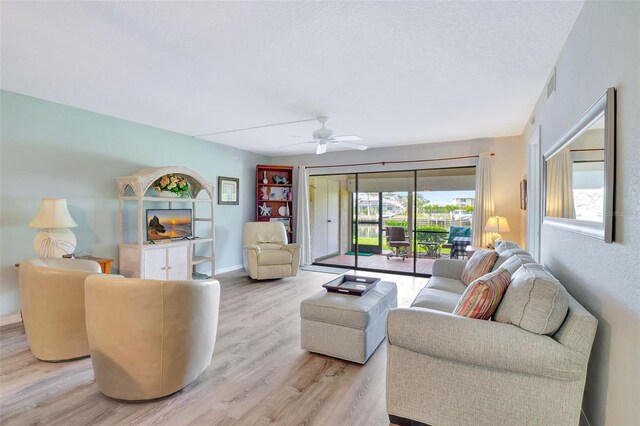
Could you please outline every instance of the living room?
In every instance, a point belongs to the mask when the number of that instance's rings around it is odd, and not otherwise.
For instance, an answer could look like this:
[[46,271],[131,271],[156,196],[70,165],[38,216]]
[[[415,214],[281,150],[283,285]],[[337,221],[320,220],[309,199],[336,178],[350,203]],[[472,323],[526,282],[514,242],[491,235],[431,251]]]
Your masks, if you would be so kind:
[[[640,3],[586,0],[571,2],[81,2],[1,2],[0,180],[0,423],[5,424],[460,424],[540,424],[629,425],[640,423],[640,290],[638,197],[640,150]],[[524,271],[564,296],[564,305],[539,294],[547,314],[543,325],[513,320],[514,302]],[[573,181],[570,214],[552,213],[563,158],[573,156]],[[145,255],[182,250],[188,284],[164,263],[161,279],[145,270]],[[487,320],[465,311],[471,288],[501,288]],[[346,278],[380,280],[360,296],[333,293],[322,286]],[[167,208],[189,226],[187,232],[162,218]],[[598,134],[600,146],[582,146],[581,136]],[[258,260],[270,249],[276,239],[279,252],[268,261]],[[470,267],[486,271],[468,282]],[[349,314],[334,322],[336,305]],[[61,272],[71,262],[83,271]],[[513,278],[501,287],[504,270]]]

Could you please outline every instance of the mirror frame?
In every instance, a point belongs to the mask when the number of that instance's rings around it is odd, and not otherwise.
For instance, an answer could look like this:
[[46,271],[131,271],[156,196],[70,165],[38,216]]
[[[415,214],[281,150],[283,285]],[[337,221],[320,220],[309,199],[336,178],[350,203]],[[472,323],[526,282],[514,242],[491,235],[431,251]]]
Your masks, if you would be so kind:
[[[542,205],[544,215],[543,224],[602,240],[606,243],[611,243],[613,239],[614,201],[615,187],[615,178],[616,98],[615,88],[611,87],[588,109],[586,113],[561,136],[545,153],[543,157],[543,186],[542,191],[543,201]],[[546,215],[547,173],[547,161],[556,153],[567,146],[588,129],[593,122],[600,117],[604,113],[605,138],[604,143],[604,191],[603,222],[599,223],[566,218],[552,217]]]

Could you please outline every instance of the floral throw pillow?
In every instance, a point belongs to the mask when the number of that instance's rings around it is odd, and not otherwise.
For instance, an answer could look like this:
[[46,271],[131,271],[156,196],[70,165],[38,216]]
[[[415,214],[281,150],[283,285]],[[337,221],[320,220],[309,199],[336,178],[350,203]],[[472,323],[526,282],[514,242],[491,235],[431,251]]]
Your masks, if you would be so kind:
[[464,268],[460,279],[463,284],[468,285],[478,278],[486,274],[491,271],[498,257],[498,253],[490,250],[482,249],[475,251],[471,258],[469,259]]
[[458,302],[453,314],[466,317],[486,320],[490,319],[496,311],[510,283],[511,275],[506,269],[500,269],[497,271],[491,272],[478,278],[469,285]]

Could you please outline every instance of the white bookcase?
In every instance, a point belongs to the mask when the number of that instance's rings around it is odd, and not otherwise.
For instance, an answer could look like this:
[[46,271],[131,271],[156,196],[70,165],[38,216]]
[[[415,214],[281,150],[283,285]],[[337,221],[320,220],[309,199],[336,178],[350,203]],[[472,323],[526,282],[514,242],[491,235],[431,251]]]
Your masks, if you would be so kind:
[[[161,167],[144,169],[131,175],[117,178],[117,184],[119,196],[119,268],[122,275],[133,278],[169,280],[184,280],[191,279],[198,273],[197,277],[212,276],[215,270],[214,213],[213,186],[192,170],[181,167]],[[172,240],[149,242],[146,238],[146,208],[192,208],[192,229],[194,238],[189,240]],[[159,178],[168,174],[180,174],[188,180],[192,198],[166,198],[161,196],[150,186]]]

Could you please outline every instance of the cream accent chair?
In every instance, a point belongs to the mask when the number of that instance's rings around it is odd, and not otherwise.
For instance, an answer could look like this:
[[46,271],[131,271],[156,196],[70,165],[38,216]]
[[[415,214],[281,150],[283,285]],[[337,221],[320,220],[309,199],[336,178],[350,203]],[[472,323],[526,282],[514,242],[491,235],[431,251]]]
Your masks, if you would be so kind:
[[286,231],[282,222],[249,222],[244,225],[244,241],[246,269],[252,279],[263,280],[297,276],[300,259],[300,245],[296,243],[288,244]]
[[29,346],[34,356],[41,361],[63,361],[88,356],[89,352],[85,322],[84,283],[87,276],[101,273],[100,265],[95,261],[76,259],[48,258],[38,258],[21,261],[19,268],[19,291],[22,316]]
[[130,279],[117,275],[97,275],[87,278],[85,286],[86,323],[92,362],[98,388],[103,394],[116,399],[133,401],[154,399],[174,393],[191,383],[209,366],[213,355],[216,338],[220,297],[220,286],[218,280],[186,281],[170,281]]

